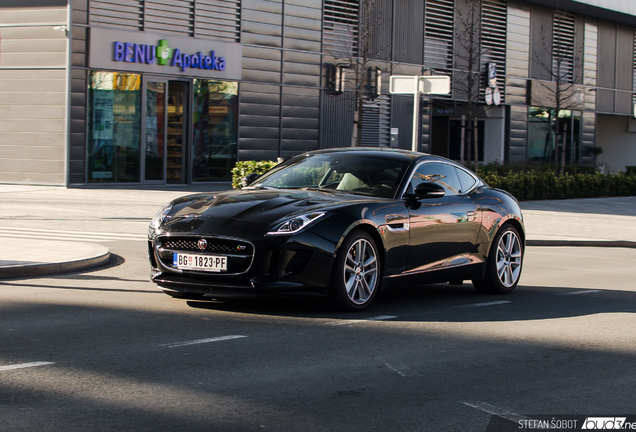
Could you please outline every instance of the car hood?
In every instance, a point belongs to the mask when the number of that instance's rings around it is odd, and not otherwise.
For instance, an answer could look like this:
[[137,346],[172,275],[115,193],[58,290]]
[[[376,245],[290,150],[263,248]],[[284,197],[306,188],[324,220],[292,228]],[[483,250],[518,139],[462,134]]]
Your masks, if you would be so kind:
[[161,227],[162,231],[168,231],[172,233],[187,232],[232,236],[254,234],[269,230],[277,223],[289,216],[308,212],[333,209],[347,203],[374,201],[373,198],[345,194],[314,191],[282,190],[243,190],[209,194],[201,194],[186,196],[175,200],[173,209],[169,217]]

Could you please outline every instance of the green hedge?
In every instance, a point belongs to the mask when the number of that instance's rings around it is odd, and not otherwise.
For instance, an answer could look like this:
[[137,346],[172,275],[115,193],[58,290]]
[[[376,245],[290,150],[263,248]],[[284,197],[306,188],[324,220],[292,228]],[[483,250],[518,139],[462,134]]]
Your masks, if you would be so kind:
[[260,175],[264,173],[279,163],[275,161],[238,161],[232,171],[232,185],[234,189],[241,189],[241,179],[245,176],[251,173],[256,173]]
[[[528,165],[515,167],[503,166],[480,166],[480,177],[492,187],[506,190],[515,196],[519,201],[600,197],[605,196],[631,196],[636,195],[636,170],[628,169],[627,173],[611,174],[594,173],[583,167],[571,167],[563,177],[556,176],[551,166],[540,166],[538,171],[528,170]],[[274,161],[242,161],[237,163],[232,171],[232,185],[236,190],[241,188],[240,180],[246,175],[252,173],[262,174],[278,164]]]
[[503,189],[514,195],[519,201],[530,200],[564,199],[577,198],[587,198],[605,196],[625,196],[636,195],[636,175],[630,174],[603,174],[599,173],[589,174],[567,174],[561,178],[550,172],[531,172],[510,172],[504,175],[499,175],[493,172],[480,173],[482,177],[491,187]]

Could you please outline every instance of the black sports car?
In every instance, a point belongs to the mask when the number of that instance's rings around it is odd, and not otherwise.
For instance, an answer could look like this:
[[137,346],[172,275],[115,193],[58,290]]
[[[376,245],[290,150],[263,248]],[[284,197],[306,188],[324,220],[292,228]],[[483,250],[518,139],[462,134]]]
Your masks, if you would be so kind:
[[519,282],[525,246],[525,236],[521,211],[515,198],[502,190],[492,189],[470,171],[455,162],[431,155],[392,149],[347,148],[304,153],[281,163],[260,177],[248,175],[249,184],[241,190],[183,196],[167,204],[154,217],[149,228],[149,254],[152,280],[172,297],[195,298],[207,294],[220,297],[242,293],[328,296],[341,310],[360,310],[370,305],[379,290],[398,280],[421,284],[444,281],[455,282],[470,280],[479,292],[502,294],[511,292]]

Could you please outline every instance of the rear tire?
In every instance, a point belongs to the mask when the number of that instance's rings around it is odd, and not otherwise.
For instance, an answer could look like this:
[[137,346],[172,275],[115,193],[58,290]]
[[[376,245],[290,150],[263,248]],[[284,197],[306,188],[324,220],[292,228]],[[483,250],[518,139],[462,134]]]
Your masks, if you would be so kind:
[[337,256],[331,281],[329,292],[332,302],[336,308],[346,311],[361,311],[370,305],[377,294],[380,282],[380,263],[378,250],[371,236],[363,231],[354,231],[344,241]]
[[485,278],[480,280],[471,280],[474,286],[478,292],[488,294],[507,294],[513,291],[516,287],[519,281],[521,274],[524,251],[520,236],[516,228],[511,225],[504,225],[494,238],[486,265]]

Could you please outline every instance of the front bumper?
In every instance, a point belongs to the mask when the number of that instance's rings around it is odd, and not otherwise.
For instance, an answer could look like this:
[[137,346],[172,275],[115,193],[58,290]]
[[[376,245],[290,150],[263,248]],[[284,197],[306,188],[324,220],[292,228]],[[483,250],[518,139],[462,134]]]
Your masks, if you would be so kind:
[[196,253],[225,254],[228,258],[228,273],[215,273],[178,269],[172,266],[172,254],[183,249],[175,249],[176,242],[167,242],[178,237],[189,237],[196,245],[197,239],[204,238],[210,243],[216,244],[219,239],[228,240],[224,237],[203,235],[175,235],[165,233],[149,238],[148,247],[151,270],[150,279],[164,290],[188,293],[199,293],[225,297],[248,295],[285,294],[304,295],[326,295],[329,281],[331,262],[336,246],[310,233],[303,233],[296,236],[270,237],[254,240],[231,238],[237,245],[250,245],[239,254],[215,250]]

